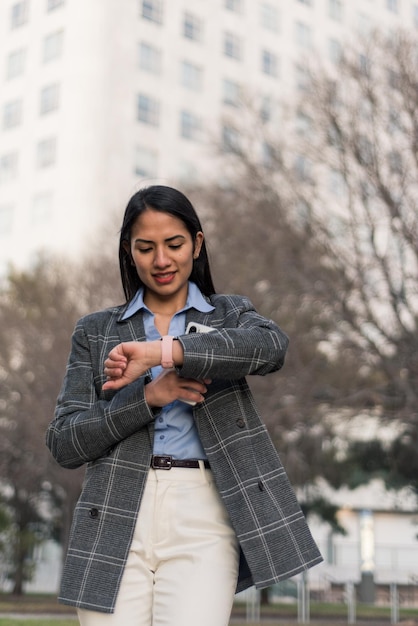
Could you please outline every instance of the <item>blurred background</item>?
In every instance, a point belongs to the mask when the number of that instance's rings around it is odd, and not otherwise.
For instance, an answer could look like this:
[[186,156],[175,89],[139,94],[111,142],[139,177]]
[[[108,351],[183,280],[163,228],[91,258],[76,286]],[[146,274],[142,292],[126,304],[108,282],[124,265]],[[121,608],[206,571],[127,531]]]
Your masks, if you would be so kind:
[[92,0],[0,0],[0,589],[7,591],[56,591],[73,508],[80,489],[83,471],[62,470],[53,463],[43,441],[61,383],[75,321],[84,313],[124,301],[118,275],[118,229],[129,197],[142,186],[159,183],[178,187],[192,199],[204,224],[217,290],[249,295],[260,312],[278,322],[292,339],[287,363],[279,375],[250,383],[326,562],[309,573],[310,590],[318,597],[341,600],[349,583],[364,602],[388,603],[395,583],[404,603],[418,604],[418,354],[418,79],[418,2],[409,0]]

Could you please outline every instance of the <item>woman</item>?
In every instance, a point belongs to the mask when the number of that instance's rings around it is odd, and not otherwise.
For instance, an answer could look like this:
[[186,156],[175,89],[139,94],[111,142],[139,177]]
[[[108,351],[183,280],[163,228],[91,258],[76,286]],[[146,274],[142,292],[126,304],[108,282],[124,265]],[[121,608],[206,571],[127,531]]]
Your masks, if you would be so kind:
[[[128,624],[138,626],[227,626],[235,592],[254,584],[260,588],[294,575],[322,561],[268,433],[261,421],[245,379],[248,374],[264,375],[282,368],[288,341],[277,325],[259,315],[246,297],[215,294],[201,224],[189,200],[175,188],[154,185],[135,194],[127,205],[121,230],[119,259],[126,304],[83,317],[75,327],[69,361],[55,416],[47,431],[47,443],[54,457],[64,467],[75,468],[88,463],[83,490],[76,507],[61,588],[60,601],[77,607],[81,626]],[[184,332],[191,321],[197,329],[210,332]]]

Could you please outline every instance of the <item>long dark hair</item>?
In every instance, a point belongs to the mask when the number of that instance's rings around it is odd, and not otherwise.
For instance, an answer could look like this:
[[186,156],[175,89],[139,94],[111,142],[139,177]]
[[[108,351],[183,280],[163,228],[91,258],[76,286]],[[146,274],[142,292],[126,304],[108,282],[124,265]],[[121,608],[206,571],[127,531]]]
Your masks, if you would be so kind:
[[[197,234],[202,228],[200,221],[192,204],[184,194],[177,190],[167,186],[155,185],[140,190],[131,197],[126,208],[120,233],[119,254],[119,264],[122,284],[126,300],[130,301],[137,291],[143,284],[137,273],[136,267],[132,263],[130,252],[125,249],[126,242],[130,248],[132,227],[139,216],[147,209],[168,213],[179,219],[184,223],[194,242]],[[190,280],[195,283],[204,295],[209,296],[216,292],[212,280],[205,240],[204,239],[198,258],[193,260],[193,265]]]

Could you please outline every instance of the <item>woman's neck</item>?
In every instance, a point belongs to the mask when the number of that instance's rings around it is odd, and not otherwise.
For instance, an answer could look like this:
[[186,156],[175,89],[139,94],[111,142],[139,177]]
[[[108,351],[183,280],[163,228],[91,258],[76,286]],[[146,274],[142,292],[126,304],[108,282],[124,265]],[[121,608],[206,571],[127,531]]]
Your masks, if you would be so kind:
[[165,298],[153,293],[145,292],[144,297],[144,303],[154,315],[164,317],[171,317],[186,305],[187,297],[187,290],[183,293],[176,294],[174,297],[169,297]]

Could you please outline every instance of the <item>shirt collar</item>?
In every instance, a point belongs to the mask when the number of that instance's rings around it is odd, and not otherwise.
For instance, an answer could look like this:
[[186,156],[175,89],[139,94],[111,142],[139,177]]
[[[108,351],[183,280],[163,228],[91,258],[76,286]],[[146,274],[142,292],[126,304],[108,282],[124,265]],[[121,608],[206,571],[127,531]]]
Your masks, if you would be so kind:
[[[195,283],[189,281],[188,286],[188,292],[186,304],[178,313],[185,311],[189,309],[193,308],[203,313],[212,312],[216,308],[209,304]],[[144,290],[142,286],[137,292],[129,304],[126,310],[120,319],[125,320],[141,310],[149,311],[143,300]]]

